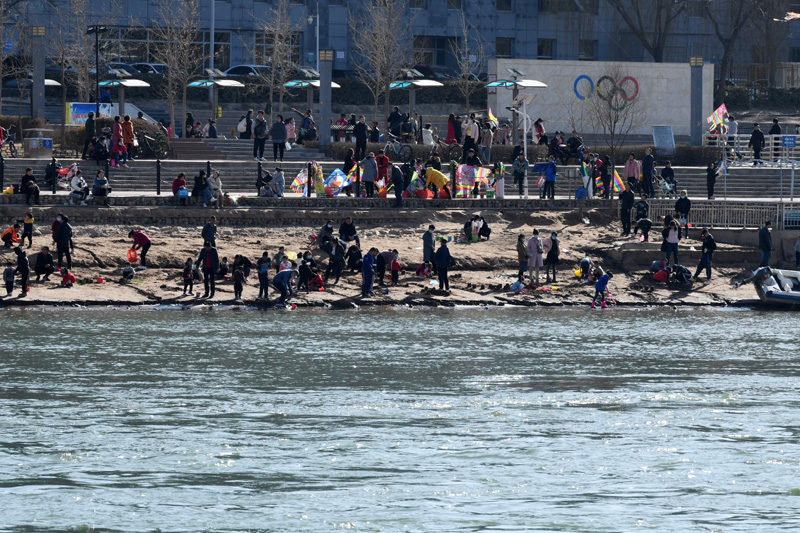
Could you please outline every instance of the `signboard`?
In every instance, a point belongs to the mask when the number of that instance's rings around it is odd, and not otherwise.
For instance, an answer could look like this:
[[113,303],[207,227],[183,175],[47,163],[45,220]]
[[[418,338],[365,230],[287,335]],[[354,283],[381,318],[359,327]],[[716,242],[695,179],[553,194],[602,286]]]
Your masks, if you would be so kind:
[[675,154],[675,144],[672,126],[653,126],[652,129],[653,142],[659,156],[671,154]]
[[782,145],[783,147],[792,148],[796,147],[796,136],[792,136],[788,135],[782,137]]
[[[67,124],[72,125],[84,125],[88,117],[88,113],[96,111],[96,103],[81,103],[71,102],[66,104],[67,108]],[[99,109],[99,117],[111,117],[111,104],[107,103],[101,103]]]

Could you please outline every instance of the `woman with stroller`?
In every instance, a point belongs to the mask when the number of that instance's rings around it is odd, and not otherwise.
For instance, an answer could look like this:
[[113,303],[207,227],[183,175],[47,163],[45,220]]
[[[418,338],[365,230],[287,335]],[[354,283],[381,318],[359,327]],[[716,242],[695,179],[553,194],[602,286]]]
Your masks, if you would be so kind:
[[674,170],[671,166],[671,161],[666,161],[665,165],[660,174],[661,180],[661,197],[663,198],[666,196],[673,197],[676,195],[677,187],[677,183],[675,179]]

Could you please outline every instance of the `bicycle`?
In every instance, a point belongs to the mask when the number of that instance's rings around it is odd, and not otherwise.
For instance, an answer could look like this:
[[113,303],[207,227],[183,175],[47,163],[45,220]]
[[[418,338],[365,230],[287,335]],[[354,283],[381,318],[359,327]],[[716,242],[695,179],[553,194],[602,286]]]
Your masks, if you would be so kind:
[[149,136],[145,134],[138,134],[136,137],[138,143],[138,147],[136,149],[136,158],[153,158],[162,160],[168,158],[169,154],[169,144],[164,135],[160,134],[155,138]]
[[451,161],[455,161],[460,162],[463,155],[463,149],[455,140],[450,143],[442,140],[437,135],[436,140],[436,144],[434,144],[429,155],[429,159],[435,154],[439,154],[440,158],[448,162]]
[[18,157],[18,152],[14,142],[15,136],[11,131],[16,126],[12,125],[7,129],[0,127],[2,131],[2,137],[0,140],[0,155],[4,157],[9,155],[12,159]]
[[398,137],[392,134],[388,131],[386,131],[387,141],[384,149],[384,153],[388,158],[392,152],[399,161],[405,163],[411,160],[413,154],[413,150],[410,145],[403,144]]

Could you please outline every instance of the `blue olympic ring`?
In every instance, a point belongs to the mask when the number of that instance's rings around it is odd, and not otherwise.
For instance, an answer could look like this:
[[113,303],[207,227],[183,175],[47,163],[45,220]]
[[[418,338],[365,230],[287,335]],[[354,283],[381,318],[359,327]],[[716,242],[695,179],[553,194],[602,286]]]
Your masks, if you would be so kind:
[[[589,76],[585,75],[579,75],[575,80],[573,89],[575,94],[577,98],[581,100],[585,100],[593,95],[594,89],[594,82]],[[590,85],[590,89],[587,95],[583,96],[578,91],[578,84],[581,79],[586,79]]]

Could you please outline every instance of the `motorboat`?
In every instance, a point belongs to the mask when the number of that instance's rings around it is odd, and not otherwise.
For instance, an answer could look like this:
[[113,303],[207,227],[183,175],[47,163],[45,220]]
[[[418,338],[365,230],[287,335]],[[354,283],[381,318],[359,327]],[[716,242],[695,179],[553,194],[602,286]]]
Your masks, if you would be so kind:
[[762,302],[771,305],[781,305],[800,306],[800,271],[791,270],[775,269],[768,267],[761,267],[754,271],[752,275],[741,282],[743,284],[753,282],[757,293]]

